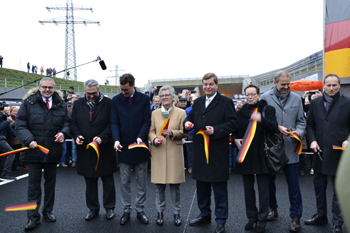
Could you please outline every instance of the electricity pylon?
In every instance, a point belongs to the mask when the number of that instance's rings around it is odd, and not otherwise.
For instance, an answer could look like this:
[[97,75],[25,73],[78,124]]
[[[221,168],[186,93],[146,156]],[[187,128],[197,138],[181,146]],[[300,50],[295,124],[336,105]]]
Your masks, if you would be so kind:
[[[69,68],[76,67],[76,59],[75,40],[75,35],[74,24],[83,24],[87,27],[87,24],[98,24],[100,27],[100,22],[83,19],[76,17],[75,19],[73,12],[79,10],[90,10],[93,14],[93,9],[80,6],[73,6],[73,0],[67,0],[67,3],[64,5],[52,7],[45,7],[49,12],[52,10],[66,10],[66,17],[61,17],[50,20],[43,21],[39,21],[43,26],[45,22],[46,23],[54,23],[57,27],[59,23],[60,24],[66,24],[65,47],[65,71]],[[74,68],[69,72],[65,72],[64,79],[77,80],[77,75],[76,68]]]

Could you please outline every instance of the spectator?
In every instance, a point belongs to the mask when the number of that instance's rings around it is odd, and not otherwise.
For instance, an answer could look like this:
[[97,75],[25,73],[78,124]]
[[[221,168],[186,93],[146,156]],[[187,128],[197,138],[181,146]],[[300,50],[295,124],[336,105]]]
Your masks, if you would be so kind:
[[42,76],[44,72],[44,70],[43,65],[42,67],[41,65],[40,72]]
[[[174,224],[177,226],[181,225],[182,221],[180,215],[180,183],[185,183],[184,164],[182,142],[182,138],[186,137],[186,135],[183,131],[183,125],[182,123],[186,117],[186,112],[173,106],[172,98],[175,98],[175,91],[173,87],[167,85],[160,88],[160,95],[162,102],[162,108],[152,112],[151,125],[148,136],[153,145],[154,145],[152,151],[153,156],[151,162],[153,167],[157,169],[151,169],[151,182],[156,184],[156,207],[158,214],[156,222],[159,226],[163,225],[163,213],[165,209],[165,192],[166,184],[170,185],[171,200],[174,208]],[[162,130],[162,136],[158,135],[162,128],[163,122],[167,119],[171,119],[171,123],[167,129]]]
[[135,90],[135,78],[130,74],[125,74],[120,77],[120,87],[121,93],[113,97],[112,102],[112,111],[111,126],[114,143],[114,147],[118,152],[119,165],[120,169],[121,187],[121,199],[124,209],[124,213],[120,220],[120,224],[123,225],[129,222],[131,209],[131,190],[130,186],[131,178],[131,169],[134,165],[137,185],[137,191],[135,205],[137,213],[137,218],[141,223],[146,224],[150,223],[144,212],[144,208],[146,201],[147,169],[147,165],[150,155],[148,151],[141,148],[137,148],[132,150],[128,150],[128,145],[135,143],[139,144],[143,142],[148,144],[148,133],[150,125],[150,116],[151,114],[149,102],[150,100],[148,96]]
[[[10,133],[7,138],[9,139],[7,140],[9,144],[12,148],[14,150],[19,149],[22,147],[22,143],[18,137],[17,136],[14,136]],[[19,152],[15,154],[14,160],[12,165],[12,169],[18,171],[22,170],[23,169],[23,165],[21,161],[20,160],[20,152]],[[11,127],[14,131],[15,127],[15,122],[16,116],[18,112],[18,108],[16,106],[12,106],[10,109],[10,113],[12,120],[10,124]]]
[[3,57],[4,56],[0,55],[0,63],[1,69],[3,66]]
[[186,98],[180,98],[179,101],[179,108],[183,109],[184,111],[187,107],[187,104],[188,102]]
[[153,99],[153,107],[151,109],[152,112],[155,110],[159,109],[161,106],[161,102],[159,96],[154,96]]
[[243,106],[243,101],[241,100],[237,100],[236,103],[236,109],[237,111],[241,109]]
[[55,68],[53,68],[53,77],[56,77],[56,74],[57,72]]
[[30,71],[30,61],[29,63],[28,61],[27,66],[28,74]]
[[[194,133],[194,129],[193,129],[189,131],[187,138],[188,142],[189,141],[191,142],[186,144],[187,152],[188,173],[192,173],[192,168],[193,150],[193,143]],[[193,96],[191,102],[191,106],[185,109],[186,115],[187,115],[191,112],[192,108],[192,106],[194,102],[197,97]]]

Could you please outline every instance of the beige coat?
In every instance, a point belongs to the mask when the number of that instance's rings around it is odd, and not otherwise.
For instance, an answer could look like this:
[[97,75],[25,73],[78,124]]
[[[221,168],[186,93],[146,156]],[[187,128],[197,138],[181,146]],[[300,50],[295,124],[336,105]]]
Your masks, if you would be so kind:
[[183,132],[183,122],[186,117],[185,111],[174,106],[169,114],[169,124],[168,129],[172,131],[173,135],[172,139],[168,137],[159,136],[160,128],[161,130],[163,124],[166,119],[163,115],[160,109],[156,110],[152,112],[151,123],[149,134],[149,138],[152,143],[156,137],[162,138],[162,143],[157,146],[152,145],[151,173],[151,182],[159,184],[177,184],[185,182],[184,163],[183,149],[183,145],[182,138],[184,138],[188,135]]

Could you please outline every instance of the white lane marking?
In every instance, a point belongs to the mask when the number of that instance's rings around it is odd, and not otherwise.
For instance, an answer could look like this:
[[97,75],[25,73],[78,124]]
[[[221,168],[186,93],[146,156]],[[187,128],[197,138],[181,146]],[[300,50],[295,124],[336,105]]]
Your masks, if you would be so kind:
[[[14,180],[1,179],[2,181],[1,183],[0,181],[0,186],[3,185],[16,181]],[[28,173],[17,177],[16,176],[17,180],[18,180],[28,177]]]
[[183,233],[187,231],[186,230],[188,223],[187,225],[189,218],[190,214],[193,206],[196,195],[197,188],[196,190],[195,188],[195,190],[192,201],[189,211],[187,216],[186,223],[185,227],[184,228]]

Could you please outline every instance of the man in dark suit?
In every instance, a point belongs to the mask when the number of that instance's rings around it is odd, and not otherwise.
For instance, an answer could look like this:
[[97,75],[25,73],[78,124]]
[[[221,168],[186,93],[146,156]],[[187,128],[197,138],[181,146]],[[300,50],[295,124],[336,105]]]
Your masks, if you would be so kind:
[[144,212],[144,208],[146,201],[147,171],[147,164],[151,154],[145,148],[137,148],[130,150],[128,149],[128,145],[135,143],[144,143],[148,144],[148,134],[151,122],[151,114],[148,96],[135,90],[135,78],[130,74],[125,74],[120,77],[120,89],[122,93],[115,96],[112,100],[112,114],[111,121],[112,133],[114,141],[114,147],[118,152],[119,165],[121,181],[121,199],[124,209],[124,213],[120,220],[120,224],[123,225],[129,222],[131,210],[131,170],[134,166],[137,185],[137,192],[136,196],[135,207],[139,221],[147,225],[149,221]]
[[[324,79],[324,92],[323,97],[317,98],[311,101],[309,112],[309,116],[307,120],[307,134],[308,138],[311,143],[310,148],[316,153],[314,156],[314,185],[316,197],[317,209],[317,213],[310,219],[305,221],[305,225],[310,225],[327,224],[327,198],[326,193],[327,183],[327,176],[331,176],[334,188],[335,177],[342,150],[334,150],[333,146],[347,147],[348,143],[348,138],[350,130],[350,98],[341,95],[339,91],[340,87],[340,78],[335,74],[328,74]],[[342,232],[343,220],[337,199],[336,193],[334,191],[332,203],[332,212],[333,216],[332,221],[332,232]]]
[[[202,224],[206,224],[211,222],[211,211],[210,207],[211,197],[211,189],[213,190],[215,202],[216,227],[215,232],[225,232],[225,223],[228,216],[228,204],[227,181],[229,177],[229,134],[237,131],[237,119],[234,107],[233,100],[221,95],[218,91],[218,79],[216,75],[212,73],[206,73],[202,80],[205,95],[195,100],[193,105],[192,110],[184,121],[184,127],[187,132],[194,127],[193,152],[193,158],[192,171],[193,177],[196,181],[198,206],[200,210],[200,215],[189,223],[190,227]],[[205,135],[209,135],[209,155],[207,159],[204,146],[204,137],[200,134],[196,135],[200,130],[204,130]]]
[[[70,123],[70,126],[77,145],[77,157],[78,155],[77,170],[77,174],[84,176],[86,187],[85,193],[87,206],[90,210],[84,220],[88,221],[98,216],[100,207],[98,197],[98,178],[100,177],[103,183],[103,205],[106,210],[106,219],[111,220],[114,216],[114,211],[116,199],[115,188],[113,174],[116,170],[117,165],[116,158],[116,154],[113,148],[113,143],[110,126],[111,112],[111,99],[104,97],[96,80],[91,79],[84,82],[85,93],[85,97],[75,101]],[[86,146],[93,141],[97,142],[100,155],[98,160],[97,155],[94,149],[86,150]]]

